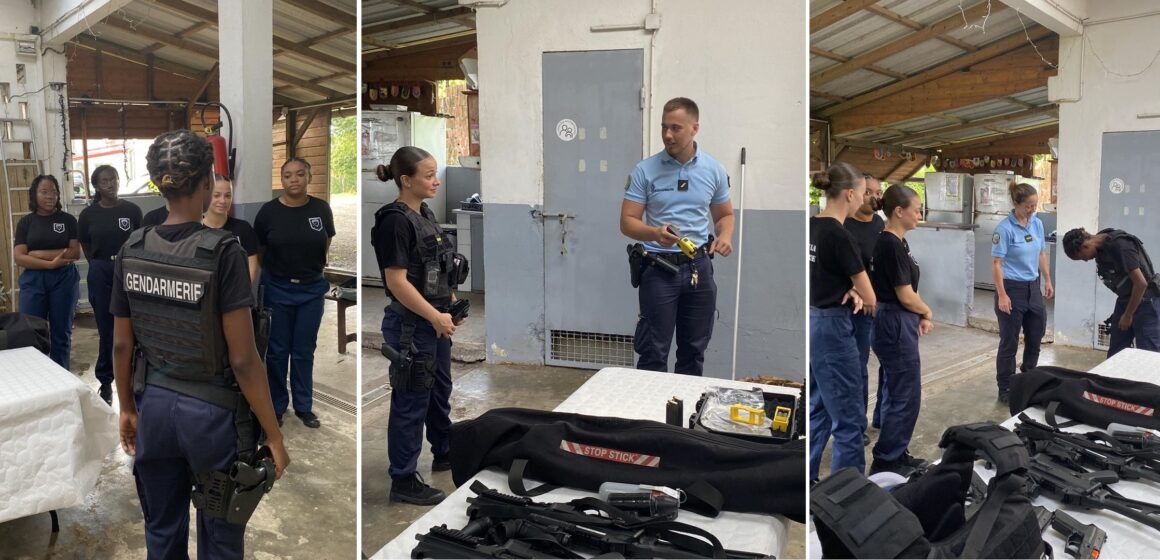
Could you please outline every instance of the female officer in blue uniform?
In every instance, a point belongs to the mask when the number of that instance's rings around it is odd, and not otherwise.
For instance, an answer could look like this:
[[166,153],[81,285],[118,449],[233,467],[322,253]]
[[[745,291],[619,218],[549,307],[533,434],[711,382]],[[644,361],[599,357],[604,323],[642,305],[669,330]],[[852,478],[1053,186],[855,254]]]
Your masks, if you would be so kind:
[[[199,223],[210,197],[213,151],[209,142],[184,129],[159,136],[147,152],[147,170],[169,204],[170,212],[164,224],[138,230],[127,240],[116,260],[110,309],[114,317],[114,369],[120,412],[120,437],[123,450],[134,458],[133,469],[146,527],[145,537],[149,559],[188,559],[189,510],[192,497],[197,508],[198,558],[237,559],[243,558],[245,525],[228,522],[197,497],[205,495],[204,477],[230,471],[236,461],[254,455],[256,438],[251,412],[265,433],[279,479],[289,462],[255,344],[250,308],[253,300],[244,254],[234,239]],[[145,369],[135,380],[132,363],[135,344],[143,352],[136,365]]]
[[[335,231],[331,209],[325,201],[306,194],[311,178],[310,164],[301,158],[293,158],[282,164],[281,175],[284,194],[262,206],[255,219],[254,229],[262,246],[261,264],[262,268],[261,283],[265,289],[265,306],[271,310],[271,332],[266,358],[267,371],[276,413],[280,422],[292,398],[296,416],[309,428],[320,428],[320,421],[312,411],[313,365],[318,333],[324,311],[324,297],[330,285],[322,273],[326,265],[330,243]],[[286,385],[289,372],[291,393],[287,393]]]
[[51,343],[50,357],[64,369],[70,368],[71,339],[76,305],[79,298],[79,273],[74,263],[80,256],[77,220],[61,208],[59,183],[52,175],[41,175],[34,178],[28,192],[30,213],[22,217],[17,224],[14,233],[14,262],[24,269],[20,276],[19,308],[21,312],[45,319],[49,322]]
[[858,349],[851,320],[853,314],[862,310],[872,315],[876,300],[856,241],[843,225],[844,221],[855,214],[863,202],[866,185],[861,173],[849,164],[839,163],[813,177],[814,187],[826,193],[826,208],[810,220],[809,256],[810,278],[810,428],[810,480],[817,481],[824,449],[832,433],[834,440],[831,471],[851,466],[863,472],[865,465],[863,434],[866,424],[865,384],[862,380]]
[[108,308],[112,290],[114,258],[132,231],[140,227],[143,214],[137,205],[129,201],[118,199],[119,177],[116,169],[109,165],[101,165],[94,170],[91,176],[91,185],[96,189],[92,203],[80,212],[78,238],[88,263],[87,285],[89,301],[93,311],[99,337],[98,357],[95,366],[95,375],[100,382],[99,395],[110,405],[112,401],[112,383],[114,378],[112,365],[113,317]]
[[[1046,313],[1044,298],[1050,299],[1054,292],[1049,270],[1043,224],[1035,214],[1039,198],[1034,187],[1025,183],[1009,185],[1009,193],[1015,209],[997,226],[992,237],[992,274],[996,288],[995,307],[1000,333],[1000,343],[996,360],[996,375],[999,401],[1007,403],[1010,377],[1015,373],[1020,332],[1022,328],[1025,346],[1021,371],[1026,371],[1037,366],[1041,342],[1046,330]],[[1042,293],[1040,286],[1041,277],[1043,281]]]
[[874,460],[870,470],[871,474],[886,471],[907,475],[924,462],[909,455],[907,449],[917,421],[921,399],[921,369],[918,338],[930,332],[933,327],[931,310],[918,294],[920,270],[905,239],[906,232],[914,229],[922,218],[921,201],[911,188],[901,184],[890,187],[883,196],[882,205],[888,217],[887,227],[879,236],[873,255],[871,279],[878,302],[874,323],[873,346],[881,366],[880,418],[881,433],[873,449]]
[[[425,426],[434,457],[432,471],[450,470],[449,444],[451,377],[451,338],[457,326],[448,311],[455,299],[450,271],[443,264],[453,250],[424,200],[434,197],[440,185],[434,158],[422,149],[408,146],[397,150],[387,168],[379,167],[378,176],[383,181],[395,180],[400,198],[377,211],[371,239],[387,293],[393,302],[385,309],[382,330],[385,343],[405,357],[392,363],[392,400],[388,426],[389,475],[393,479],[389,499],[421,505],[436,505],[446,497],[443,492],[427,485],[416,471]],[[406,351],[414,365],[408,368],[400,365],[408,361]]]

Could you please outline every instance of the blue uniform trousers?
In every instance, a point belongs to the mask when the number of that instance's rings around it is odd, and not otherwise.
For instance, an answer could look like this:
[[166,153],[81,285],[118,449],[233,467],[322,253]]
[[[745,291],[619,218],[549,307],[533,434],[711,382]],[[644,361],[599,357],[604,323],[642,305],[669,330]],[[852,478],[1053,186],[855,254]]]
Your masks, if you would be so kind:
[[866,427],[866,404],[864,398],[866,390],[859,366],[859,356],[849,309],[844,307],[822,309],[810,307],[810,370],[809,374],[810,394],[809,426],[810,480],[818,480],[822,454],[832,434],[834,440],[831,467],[831,473],[850,466],[864,472],[865,460],[862,435]]
[[[194,473],[228,471],[237,458],[237,432],[235,426],[235,412],[204,401],[153,385],[147,385],[144,392],[137,397],[139,418],[133,471],[144,517],[148,560],[183,560],[188,558],[189,513]],[[206,516],[197,511],[197,550],[199,559],[243,559],[245,526]]]
[[[313,364],[318,332],[324,312],[324,296],[330,284],[324,279],[304,284],[293,283],[286,279],[263,273],[260,281],[265,288],[264,303],[271,312],[270,339],[266,356],[266,368],[274,409],[279,419],[283,416],[292,398],[294,411],[302,413],[312,411]],[[287,392],[287,377],[289,373],[290,393]]]
[[[414,362],[419,363],[432,356],[436,359],[435,383],[430,390],[400,390],[392,388],[387,440],[389,467],[388,473],[393,478],[405,477],[415,472],[422,445],[424,426],[434,455],[441,458],[449,453],[450,405],[449,399],[452,391],[451,364],[451,338],[437,337],[432,324],[421,318],[417,318],[417,326],[412,340],[417,350]],[[398,351],[403,323],[403,318],[388,308],[385,312],[381,328],[385,344]]]
[[919,413],[921,400],[921,367],[919,351],[918,330],[921,317],[898,304],[884,302],[879,304],[875,319],[874,350],[881,365],[880,371],[883,387],[879,408],[881,412],[881,432],[872,454],[876,460],[891,461],[898,459],[906,451],[912,437]]
[[[674,373],[702,376],[705,351],[711,338],[715,318],[717,287],[714,281],[712,260],[705,256],[699,256],[696,260],[679,265],[680,273],[674,274],[655,266],[645,266],[638,291],[640,314],[634,336],[634,349],[638,356],[637,370],[668,372],[668,357],[675,330],[677,346]],[[692,286],[692,274],[695,269],[699,275],[697,286]]]
[[49,322],[51,343],[50,358],[66,370],[70,368],[71,340],[76,306],[79,299],[79,271],[73,263],[60,268],[51,270],[25,270],[21,275],[19,281],[20,288],[19,301],[20,312],[42,318]]
[[1046,310],[1038,279],[1034,281],[1020,281],[1004,279],[1004,285],[1008,296],[1012,302],[1011,313],[1004,313],[998,310],[998,292],[995,297],[995,310],[1000,332],[1000,343],[996,359],[996,378],[999,392],[1008,391],[1011,376],[1015,373],[1020,331],[1024,334],[1023,372],[1037,366],[1041,345],[1046,329]]
[[[866,390],[864,394],[864,403],[868,406],[869,385],[868,370],[868,362],[872,344],[874,325],[874,316],[867,313],[862,312],[852,315],[851,319],[858,348],[862,379]],[[882,379],[880,370],[877,382],[876,397],[876,405],[872,417],[872,423],[876,426],[880,426],[880,405],[882,397]]]
[[1111,326],[1109,348],[1107,355],[1109,358],[1120,351],[1133,345],[1133,340],[1136,348],[1149,351],[1160,352],[1160,298],[1145,296],[1133,316],[1133,325],[1126,331],[1120,330],[1118,325],[1128,303],[1128,298],[1118,298],[1112,315],[1110,319]]
[[88,300],[93,310],[99,337],[98,357],[95,366],[95,376],[103,384],[111,384],[114,380],[112,364],[112,350],[114,323],[114,318],[110,311],[110,305],[114,272],[114,262],[110,260],[89,260],[88,265],[87,281],[88,287]]

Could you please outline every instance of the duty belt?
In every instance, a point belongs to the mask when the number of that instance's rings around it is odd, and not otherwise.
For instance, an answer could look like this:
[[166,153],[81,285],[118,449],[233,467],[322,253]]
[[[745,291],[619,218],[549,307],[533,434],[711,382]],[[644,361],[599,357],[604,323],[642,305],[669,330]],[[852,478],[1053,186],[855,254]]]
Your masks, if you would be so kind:
[[301,278],[286,278],[287,281],[293,284],[308,284],[317,282],[323,279],[325,277],[321,274],[313,277]]
[[656,252],[654,253],[657,258],[670,262],[679,266],[680,265],[691,263],[698,259],[707,256],[707,253],[705,247],[701,247],[696,250],[695,257],[691,258],[680,252],[665,253],[661,252]]

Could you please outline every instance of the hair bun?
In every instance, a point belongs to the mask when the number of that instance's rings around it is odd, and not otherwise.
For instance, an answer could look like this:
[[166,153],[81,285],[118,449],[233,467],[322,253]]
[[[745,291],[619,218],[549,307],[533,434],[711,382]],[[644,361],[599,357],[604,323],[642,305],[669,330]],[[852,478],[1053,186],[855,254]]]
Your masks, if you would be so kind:
[[815,188],[823,191],[827,190],[830,186],[830,181],[827,173],[823,172],[819,172],[812,175],[812,181]]
[[393,179],[393,175],[389,166],[380,164],[376,167],[375,172],[376,176],[380,181],[387,182]]

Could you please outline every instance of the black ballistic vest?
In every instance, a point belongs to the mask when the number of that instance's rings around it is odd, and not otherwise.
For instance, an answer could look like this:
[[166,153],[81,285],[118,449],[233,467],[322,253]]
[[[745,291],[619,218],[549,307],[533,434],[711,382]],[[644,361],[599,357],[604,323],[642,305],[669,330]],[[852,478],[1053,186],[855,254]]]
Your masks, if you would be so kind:
[[[437,308],[442,309],[449,305],[452,289],[464,281],[468,272],[467,259],[455,252],[455,237],[444,233],[437,222],[433,213],[424,202],[421,206],[421,217],[399,200],[382,207],[376,212],[372,240],[376,238],[375,229],[381,226],[382,220],[391,213],[397,213],[403,215],[413,228],[418,244],[417,248],[420,258],[419,262],[412,262],[408,269],[408,277],[426,300]],[[382,265],[381,248],[375,247],[383,282],[386,287],[386,280]],[[395,300],[388,287],[387,294]],[[417,284],[413,278],[418,278]]]
[[148,362],[150,371],[175,379],[220,384],[228,381],[228,356],[219,310],[219,263],[221,255],[230,243],[238,243],[233,234],[223,229],[205,228],[180,241],[168,242],[148,227],[133,231],[123,247],[120,257],[123,286],[128,297],[134,335]]
[[[1108,236],[1107,242],[1115,242],[1124,238],[1132,242],[1140,256],[1140,269],[1149,286],[1146,294],[1160,295],[1160,283],[1150,259],[1139,238],[1122,230],[1108,228],[1098,232]],[[1130,271],[1121,270],[1111,263],[1097,258],[1097,273],[1106,287],[1112,291],[1120,298],[1130,297],[1133,285],[1130,279]]]

